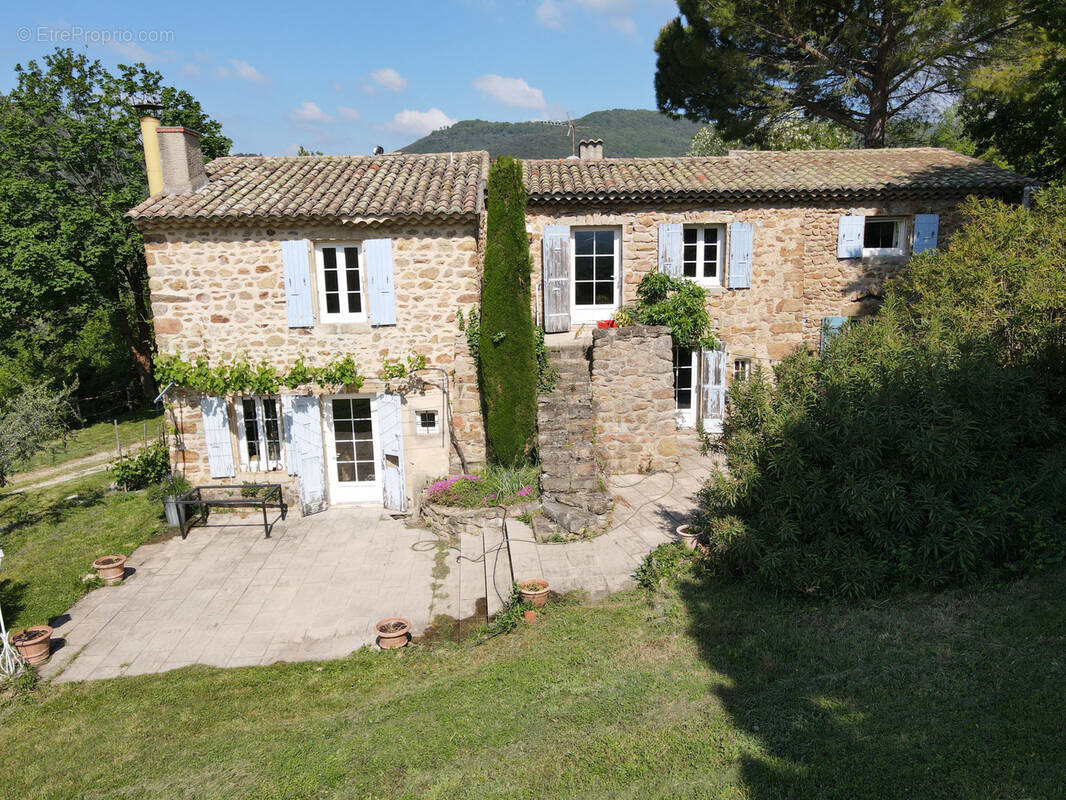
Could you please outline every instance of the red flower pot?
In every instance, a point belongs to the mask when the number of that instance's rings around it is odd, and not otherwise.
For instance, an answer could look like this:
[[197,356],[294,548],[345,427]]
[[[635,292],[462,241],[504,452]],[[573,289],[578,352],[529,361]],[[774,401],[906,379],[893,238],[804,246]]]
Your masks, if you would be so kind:
[[613,320],[602,320],[597,322],[597,326],[601,329],[614,328],[618,327],[616,322],[612,319]]

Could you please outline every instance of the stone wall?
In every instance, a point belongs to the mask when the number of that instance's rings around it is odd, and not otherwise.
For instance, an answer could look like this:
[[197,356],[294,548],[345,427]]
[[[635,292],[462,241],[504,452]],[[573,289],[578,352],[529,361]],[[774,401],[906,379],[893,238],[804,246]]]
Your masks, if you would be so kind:
[[[159,353],[180,354],[188,360],[203,354],[212,363],[244,356],[254,362],[264,359],[280,370],[288,369],[301,354],[309,365],[325,364],[351,354],[366,380],[359,393],[369,394],[386,389],[376,376],[385,357],[404,359],[410,352],[425,355],[429,367],[445,369],[451,403],[451,430],[445,430],[442,462],[431,456],[428,469],[413,463],[408,470],[409,497],[426,477],[460,467],[460,449],[469,467],[485,461],[485,440],[474,364],[455,319],[455,308],[477,305],[480,297],[480,256],[477,220],[433,225],[299,225],[263,226],[179,225],[144,226],[145,248]],[[397,325],[372,327],[368,324],[317,324],[312,328],[288,328],[280,241],[292,239],[351,243],[384,236],[393,240]],[[199,424],[199,396],[182,395],[177,398],[175,411],[182,419],[184,452],[178,454],[191,480],[207,476],[206,450]],[[440,409],[441,374],[431,371],[423,373],[433,397],[419,399]],[[405,435],[405,448],[413,454],[429,443]],[[238,476],[236,480],[274,480],[276,472]],[[316,274],[312,268],[312,295],[318,320]]]
[[672,361],[672,341],[669,328],[635,325],[622,328],[593,330],[593,346],[591,352],[592,391],[594,403],[597,460],[608,475],[675,469],[679,464],[678,433],[675,418]]
[[[419,507],[420,515],[434,532],[443,537],[454,540],[465,534],[479,534],[486,529],[502,529],[505,513],[504,507],[467,508],[446,506],[434,503],[422,502]],[[513,520],[519,516],[536,512],[540,506],[539,501],[512,505],[506,508],[506,518]]]
[[823,204],[804,206],[779,204],[699,206],[689,205],[608,207],[596,210],[558,206],[530,206],[527,216],[535,285],[541,281],[541,232],[545,224],[620,227],[623,305],[635,302],[637,285],[646,273],[657,268],[658,225],[668,223],[723,225],[739,220],[754,224],[752,284],[749,289],[708,288],[707,310],[730,355],[767,363],[779,360],[805,342],[812,345],[819,340],[822,316],[856,316],[876,308],[876,297],[885,279],[897,273],[906,259],[871,258],[837,261],[837,221],[841,214],[912,215],[916,213],[940,213],[940,244],[944,245],[958,225],[957,200],[941,199],[854,206]]

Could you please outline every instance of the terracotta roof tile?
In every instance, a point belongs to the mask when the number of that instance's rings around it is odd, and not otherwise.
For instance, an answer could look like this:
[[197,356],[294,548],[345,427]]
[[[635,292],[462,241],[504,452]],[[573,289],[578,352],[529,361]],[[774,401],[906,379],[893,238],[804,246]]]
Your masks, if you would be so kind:
[[684,202],[689,201],[783,201],[803,199],[852,199],[977,194],[1018,194],[1035,180],[968,156],[941,148],[901,148],[873,150],[767,151],[733,151],[727,156],[713,157],[523,160],[526,186],[532,203]]
[[193,194],[154,195],[131,210],[129,216],[138,220],[185,220],[208,219],[220,221],[350,218],[384,219],[435,218],[475,215],[480,209],[481,196],[488,171],[488,153],[479,151],[449,154],[293,157],[222,157],[207,164],[208,184]]

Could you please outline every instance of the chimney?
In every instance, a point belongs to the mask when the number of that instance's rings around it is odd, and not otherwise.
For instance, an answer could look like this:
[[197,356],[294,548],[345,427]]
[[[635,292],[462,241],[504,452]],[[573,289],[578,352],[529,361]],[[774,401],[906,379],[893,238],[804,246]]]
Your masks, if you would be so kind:
[[603,139],[591,139],[589,140],[581,140],[578,146],[580,159],[603,159]]
[[158,127],[156,131],[160,158],[162,178],[162,191],[167,194],[182,194],[195,192],[207,183],[207,179],[200,146],[200,133],[184,127]]
[[150,195],[155,195],[162,191],[163,185],[158,138],[157,131],[160,126],[160,121],[151,110],[145,108],[140,119],[140,125],[148,185]]

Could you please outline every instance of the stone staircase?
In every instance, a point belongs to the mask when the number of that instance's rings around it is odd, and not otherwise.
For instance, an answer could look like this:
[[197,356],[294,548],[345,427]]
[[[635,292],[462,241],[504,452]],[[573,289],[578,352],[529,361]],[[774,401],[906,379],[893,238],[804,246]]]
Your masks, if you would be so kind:
[[[547,345],[550,364],[558,371],[555,390],[538,398],[538,445],[540,460],[544,518],[570,534],[603,530],[612,502],[595,457],[595,419],[591,377],[588,356],[591,339],[579,338],[552,342]],[[538,530],[538,537],[552,533],[547,524],[544,531]]]

